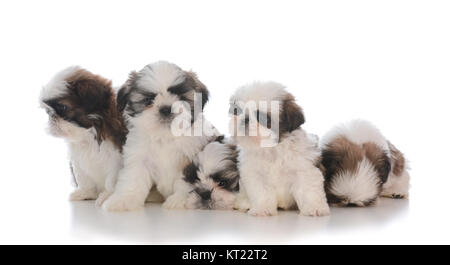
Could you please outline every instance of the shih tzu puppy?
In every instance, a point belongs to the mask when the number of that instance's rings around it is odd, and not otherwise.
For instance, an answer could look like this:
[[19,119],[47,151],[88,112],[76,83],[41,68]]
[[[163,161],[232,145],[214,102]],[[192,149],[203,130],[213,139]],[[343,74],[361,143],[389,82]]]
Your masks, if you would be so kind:
[[237,166],[237,161],[238,151],[235,145],[218,141],[214,141],[205,146],[205,148],[195,156],[194,160],[183,169],[183,180],[188,184],[185,189],[176,191],[180,193],[184,193],[187,199],[186,208],[193,209],[223,209],[221,210],[233,209],[234,201],[239,189],[239,172]]
[[409,184],[409,174],[407,168],[406,161],[402,153],[391,143],[385,138],[377,128],[368,121],[360,120],[355,120],[335,127],[326,134],[321,140],[322,158],[321,163],[323,167],[325,178],[325,187],[328,201],[331,204],[339,206],[368,206],[374,204],[380,195],[393,198],[403,198],[408,196]]
[[110,211],[121,211],[137,209],[143,207],[146,198],[152,188],[156,189],[165,199],[163,206],[167,208],[185,208],[186,198],[183,193],[173,193],[178,189],[184,189],[187,185],[183,180],[183,169],[194,159],[195,155],[203,149],[206,144],[215,139],[217,133],[214,127],[203,118],[202,110],[208,100],[209,93],[206,87],[197,77],[195,73],[183,70],[175,64],[163,61],[159,61],[148,65],[138,72],[131,72],[129,78],[119,91],[118,96],[118,102],[119,110],[123,110],[129,132],[126,143],[123,148],[123,160],[124,166],[119,175],[117,184],[114,192],[103,205],[104,209]]
[[96,204],[99,205],[113,192],[118,172],[121,167],[121,153],[122,147],[125,142],[127,130],[122,115],[117,111],[116,97],[109,80],[74,65],[60,72],[42,89],[40,97],[40,105],[47,111],[49,118],[49,125],[48,129],[51,135],[63,138],[67,141],[69,148],[71,170],[78,188],[70,196],[70,200],[82,200],[97,199]]
[[316,138],[306,132],[301,127],[305,120],[302,109],[297,105],[292,94],[288,93],[283,85],[273,82],[257,82],[239,88],[231,98],[230,113],[233,117],[230,121],[230,132],[240,149],[238,158],[240,175],[240,191],[234,207],[244,211],[248,209],[249,214],[259,216],[277,215],[277,208],[287,209],[298,208],[301,215],[316,216],[328,215],[330,211],[327,202],[324,190],[324,177],[317,166],[320,159],[320,153]]

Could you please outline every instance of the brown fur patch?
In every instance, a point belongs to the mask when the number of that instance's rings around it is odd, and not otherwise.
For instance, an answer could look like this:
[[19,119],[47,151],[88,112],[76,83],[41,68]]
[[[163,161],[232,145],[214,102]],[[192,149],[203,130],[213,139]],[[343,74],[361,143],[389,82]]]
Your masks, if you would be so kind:
[[125,142],[127,131],[122,115],[117,109],[116,97],[111,85],[111,81],[81,68],[64,80],[68,83],[68,94],[60,98],[50,100],[50,106],[55,106],[55,104],[64,104],[67,108],[65,112],[58,115],[64,119],[75,123],[82,127],[87,128],[94,127],[96,131],[96,138],[99,143],[106,139],[110,140],[120,151]]
[[361,147],[348,140],[344,137],[339,137],[327,145],[327,146],[323,153],[322,163],[326,169],[327,175],[330,177],[335,174],[339,171],[344,170],[352,172],[356,172],[358,165],[363,159],[364,152]]
[[392,143],[388,141],[388,143],[391,155],[392,170],[394,174],[394,175],[399,176],[402,174],[405,169],[406,163],[406,161],[402,152],[399,151]]
[[379,175],[382,181],[382,183],[386,183],[391,168],[391,164],[388,156],[385,151],[382,150],[379,146],[374,143],[368,142],[370,143],[364,143],[362,147],[364,151],[366,156],[369,160],[373,164]]
[[191,71],[184,71],[184,72],[186,76],[186,85],[193,88],[194,89],[196,93],[201,93],[202,95],[202,110],[209,99],[209,92],[207,88],[198,78],[196,73]]
[[281,110],[280,115],[280,122],[279,124],[280,136],[284,134],[292,131],[299,128],[303,123],[304,125],[305,120],[302,108],[295,102],[295,97],[291,94],[287,94],[286,98],[282,102]]
[[117,99],[117,107],[119,111],[119,112],[123,112],[125,110],[127,103],[128,105],[129,97],[130,93],[133,87],[135,87],[135,84],[138,78],[138,74],[136,71],[132,71],[131,73],[130,71],[129,77],[126,82],[122,86],[118,92]]

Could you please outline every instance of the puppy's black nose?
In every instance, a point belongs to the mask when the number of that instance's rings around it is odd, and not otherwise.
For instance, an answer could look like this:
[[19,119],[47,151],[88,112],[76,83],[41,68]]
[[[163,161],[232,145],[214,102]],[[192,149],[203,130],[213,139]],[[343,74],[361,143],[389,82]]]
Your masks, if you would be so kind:
[[159,108],[159,112],[161,116],[167,117],[171,115],[171,106],[162,106]]
[[198,193],[202,200],[210,200],[211,198],[211,191],[209,190],[204,191],[198,192]]

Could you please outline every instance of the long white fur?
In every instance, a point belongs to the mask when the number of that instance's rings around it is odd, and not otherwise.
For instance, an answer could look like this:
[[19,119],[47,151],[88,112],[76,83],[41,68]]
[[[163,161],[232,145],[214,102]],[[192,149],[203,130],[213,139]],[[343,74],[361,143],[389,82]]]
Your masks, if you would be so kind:
[[[158,94],[154,101],[153,106],[133,118],[129,118],[128,123],[129,130],[126,143],[123,149],[124,166],[120,173],[114,194],[102,205],[104,209],[110,211],[118,211],[135,210],[143,207],[147,196],[154,185],[165,199],[163,207],[168,208],[185,208],[186,197],[173,192],[178,189],[182,190],[189,189],[182,179],[182,169],[212,138],[205,133],[201,136],[175,136],[171,133],[170,126],[162,125],[159,119],[158,106],[174,103],[178,98],[166,91],[168,87],[182,82],[181,70],[175,65],[167,62],[161,61],[144,68],[140,73],[144,78],[139,81],[141,87]],[[213,127],[200,115],[191,127],[195,127],[202,122],[207,125],[200,127],[209,129]]]
[[[314,164],[319,159],[320,153],[316,141],[303,130],[299,128],[284,136],[278,144],[272,147],[261,147],[257,141],[249,140],[249,136],[235,137],[236,141],[240,148],[239,156],[240,182],[240,194],[236,200],[235,207],[243,211],[249,209],[248,213],[257,216],[277,215],[277,207],[287,209],[297,206],[301,215],[319,216],[329,214],[329,208],[326,200],[323,183],[324,178],[321,172]],[[230,100],[247,102],[251,100],[260,101],[282,100],[287,93],[282,85],[274,82],[261,83],[256,82],[246,86],[239,88]]]
[[41,103],[45,100],[46,100],[59,97],[67,93],[67,85],[66,78],[67,78],[72,75],[77,71],[81,69],[81,67],[77,66],[72,66],[64,69],[57,73],[42,89],[40,95],[40,99]]
[[70,200],[77,200],[96,199],[96,205],[100,206],[103,202],[114,190],[118,173],[122,165],[122,158],[118,149],[109,140],[105,140],[99,145],[92,132],[85,132],[83,136],[80,135],[79,141],[69,140],[69,149],[70,159],[72,163],[73,171],[78,187],[70,196]]
[[358,167],[355,173],[346,171],[341,173],[337,175],[333,178],[330,186],[331,192],[335,195],[342,197],[348,198],[348,203],[353,203],[359,206],[364,206],[364,202],[369,198],[372,198],[378,196],[378,188],[379,179],[375,170],[371,162],[365,158],[358,164]]

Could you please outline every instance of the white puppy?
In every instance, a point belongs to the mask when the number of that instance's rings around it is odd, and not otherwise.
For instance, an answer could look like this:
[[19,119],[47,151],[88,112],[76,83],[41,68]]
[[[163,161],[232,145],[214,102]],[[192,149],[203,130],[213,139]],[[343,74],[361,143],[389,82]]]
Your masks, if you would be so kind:
[[182,196],[174,195],[174,190],[185,188],[186,183],[182,179],[182,170],[207,143],[214,139],[216,132],[212,126],[203,119],[202,110],[208,99],[208,90],[197,78],[196,73],[184,71],[174,64],[162,61],[145,66],[140,72],[132,72],[128,80],[120,90],[118,96],[119,109],[124,109],[127,120],[127,125],[129,132],[123,152],[124,166],[120,172],[115,192],[103,205],[104,209],[114,211],[134,210],[143,207],[147,196],[154,185],[166,200],[163,206],[167,208],[185,208],[186,198]]
[[368,206],[374,204],[380,195],[393,198],[403,198],[408,196],[409,184],[409,174],[407,168],[407,163],[402,153],[391,143],[387,140],[377,128],[368,121],[360,120],[353,120],[353,121],[336,126],[327,133],[321,140],[322,158],[321,164],[323,166],[325,178],[325,187],[329,203],[338,206]]
[[230,132],[239,146],[240,194],[236,200],[235,207],[241,210],[249,209],[248,214],[259,216],[277,215],[277,208],[288,209],[297,207],[302,215],[316,216],[329,215],[329,210],[323,186],[324,178],[317,165],[320,159],[320,152],[315,138],[307,133],[300,127],[304,122],[304,116],[301,108],[296,104],[293,96],[285,90],[284,86],[275,82],[255,83],[239,88],[231,98],[231,105],[230,112],[232,116],[230,124]]
[[121,113],[117,111],[116,97],[110,81],[98,75],[93,74],[79,67],[75,66],[66,69],[58,73],[42,90],[40,98],[41,105],[49,115],[49,131],[54,136],[63,138],[67,141],[69,148],[71,170],[78,188],[70,196],[70,200],[78,200],[97,199],[96,203],[97,207],[112,193],[119,171],[122,165],[121,151],[126,138],[127,130]]

